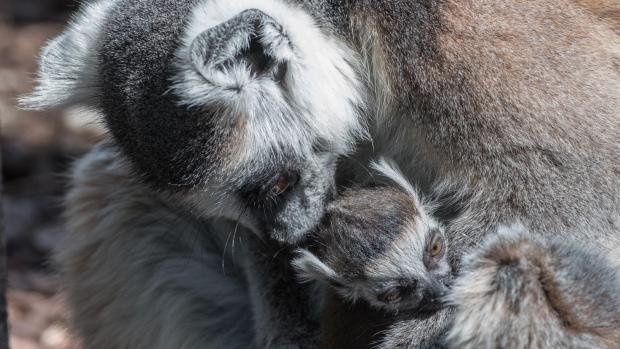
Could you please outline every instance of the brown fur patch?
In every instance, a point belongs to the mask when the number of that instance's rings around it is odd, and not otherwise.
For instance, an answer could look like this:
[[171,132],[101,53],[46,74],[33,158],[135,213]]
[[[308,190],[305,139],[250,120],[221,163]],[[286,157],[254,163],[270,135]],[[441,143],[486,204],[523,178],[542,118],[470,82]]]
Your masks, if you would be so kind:
[[[575,308],[564,294],[556,280],[557,267],[553,264],[558,263],[546,248],[527,239],[523,238],[518,240],[496,245],[484,256],[494,262],[500,267],[518,268],[525,283],[535,282],[540,288],[540,295],[544,297],[544,302],[539,306],[548,307],[549,313],[554,315],[565,329],[576,335],[581,334],[588,334],[599,339],[604,346],[614,348],[620,341],[620,318],[610,327],[598,326],[582,318],[594,317],[594,309],[591,313],[581,315],[575,312]],[[527,290],[523,289],[522,292],[527,292],[531,295],[532,289]],[[596,307],[605,307],[605,304],[596,304]],[[510,309],[517,314],[520,309]],[[526,263],[520,267],[520,263]]]
[[574,0],[576,4],[583,6],[594,14],[599,18],[608,22],[611,27],[620,34],[620,1],[616,0]]

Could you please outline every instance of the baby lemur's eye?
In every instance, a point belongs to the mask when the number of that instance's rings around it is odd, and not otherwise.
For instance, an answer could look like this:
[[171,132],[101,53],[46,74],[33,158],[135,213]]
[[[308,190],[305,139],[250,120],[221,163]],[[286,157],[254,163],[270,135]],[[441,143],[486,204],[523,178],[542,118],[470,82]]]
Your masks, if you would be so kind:
[[392,304],[400,302],[402,297],[401,295],[401,291],[400,287],[394,287],[383,293],[378,296],[378,300],[385,303],[390,304]]
[[437,258],[441,257],[443,255],[444,249],[444,241],[441,235],[437,232],[435,232],[432,237],[431,242],[429,245],[429,252],[432,257]]

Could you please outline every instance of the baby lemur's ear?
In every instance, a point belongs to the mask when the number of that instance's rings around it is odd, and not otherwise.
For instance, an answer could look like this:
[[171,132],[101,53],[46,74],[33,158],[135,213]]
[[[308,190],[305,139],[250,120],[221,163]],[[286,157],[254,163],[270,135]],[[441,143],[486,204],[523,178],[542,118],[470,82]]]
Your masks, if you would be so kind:
[[371,163],[371,168],[382,176],[391,181],[400,187],[413,198],[418,206],[420,203],[420,198],[418,192],[408,180],[402,172],[396,163],[391,159],[384,157],[380,157]]
[[324,263],[315,255],[306,249],[299,249],[295,251],[296,256],[291,263],[293,267],[297,272],[300,279],[305,282],[308,282],[316,280],[324,281],[332,283],[338,283],[340,278],[334,270]]
[[19,101],[22,107],[34,109],[41,109],[65,106],[74,104],[93,105],[99,90],[98,65],[97,52],[101,42],[100,37],[105,20],[109,10],[115,2],[114,0],[102,0],[84,5],[80,11],[75,15],[63,33],[48,42],[42,51],[40,57],[35,90],[29,95],[24,97]]

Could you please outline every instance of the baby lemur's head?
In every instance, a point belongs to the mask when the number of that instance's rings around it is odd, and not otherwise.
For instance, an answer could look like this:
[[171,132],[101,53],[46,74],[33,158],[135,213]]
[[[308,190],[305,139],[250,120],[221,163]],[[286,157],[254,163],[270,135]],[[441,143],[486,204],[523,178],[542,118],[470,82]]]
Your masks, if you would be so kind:
[[392,185],[348,189],[336,200],[329,204],[324,220],[317,231],[312,235],[308,247],[298,251],[298,256],[292,263],[304,280],[326,280],[340,295],[354,301],[362,298],[374,306],[389,310],[407,310],[430,311],[442,305],[441,298],[446,293],[451,274],[451,270],[446,255],[447,245],[442,227],[430,214],[428,205],[422,202],[414,189],[393,166],[381,160],[374,168],[393,181]]

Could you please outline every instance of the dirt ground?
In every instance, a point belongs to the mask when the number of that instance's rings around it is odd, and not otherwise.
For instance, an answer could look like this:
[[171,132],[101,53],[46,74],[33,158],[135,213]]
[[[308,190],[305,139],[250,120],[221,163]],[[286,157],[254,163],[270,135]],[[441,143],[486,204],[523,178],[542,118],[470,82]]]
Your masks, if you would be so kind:
[[68,315],[58,290],[50,257],[51,251],[58,243],[64,229],[61,215],[63,194],[66,188],[65,175],[73,160],[85,152],[103,136],[100,125],[93,114],[78,110],[61,110],[50,112],[39,112],[19,110],[16,105],[18,96],[28,92],[32,89],[38,51],[46,40],[61,30],[66,16],[67,6],[46,2],[48,8],[41,9],[41,1],[5,2],[2,6],[9,4],[22,7],[11,8],[13,16],[0,12],[0,106],[3,188],[2,205],[7,243],[9,291],[7,291],[11,349],[61,349],[79,348],[79,344],[68,331]]

